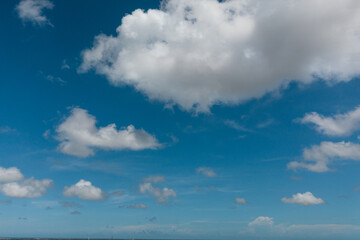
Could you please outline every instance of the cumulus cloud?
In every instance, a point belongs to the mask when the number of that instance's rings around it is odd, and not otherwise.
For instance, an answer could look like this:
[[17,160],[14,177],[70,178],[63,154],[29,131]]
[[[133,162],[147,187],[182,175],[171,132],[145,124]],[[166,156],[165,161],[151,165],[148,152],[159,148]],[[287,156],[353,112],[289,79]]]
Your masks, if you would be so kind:
[[286,86],[288,82],[294,80],[303,83],[308,83],[320,78],[328,82],[348,81],[359,74],[358,64],[360,49],[360,40],[357,31],[360,25],[360,3],[355,0],[343,0],[283,1],[279,0],[269,1],[251,0],[247,1],[189,0],[164,0],[161,8],[145,11],[138,9],[122,18],[122,23],[117,27],[115,36],[101,34],[96,37],[92,47],[83,51],[82,55],[83,61],[78,71],[85,72],[93,69],[99,74],[105,75],[112,84],[119,86],[130,85],[150,98],[170,104],[178,104],[182,109],[207,112],[213,104],[234,104],[243,102],[249,99],[260,97],[269,92],[275,91]]
[[142,129],[136,129],[133,125],[129,125],[128,127],[117,130],[115,124],[110,124],[107,126],[98,128],[96,125],[96,121],[95,117],[89,114],[86,109],[77,108],[73,108],[70,115],[58,126],[56,130],[58,134],[57,139],[61,142],[58,148],[63,153],[80,157],[86,157],[94,154],[94,148],[98,148],[108,150],[131,150],[156,149],[161,146],[158,142],[156,138]]
[[173,190],[166,187],[165,187],[161,189],[152,185],[152,183],[144,183],[139,185],[139,189],[140,193],[145,194],[149,194],[155,198],[157,202],[161,204],[165,204],[169,202],[169,198],[172,197],[176,197],[176,192]]
[[9,182],[19,181],[23,179],[24,177],[23,175],[18,168],[14,167],[6,168],[0,167],[0,183]]
[[13,182],[9,182],[1,184],[0,185],[0,189],[1,193],[5,195],[5,196],[17,198],[37,198],[42,196],[46,193],[48,188],[52,187],[53,183],[53,181],[49,179],[37,180],[33,178],[29,178],[21,181]]
[[77,197],[84,200],[102,200],[106,198],[106,195],[100,188],[93,186],[91,182],[82,179],[77,183],[69,187],[66,186],[63,191],[63,195],[69,197]]
[[303,161],[295,161],[288,163],[287,168],[294,170],[301,168],[306,169],[310,171],[317,172],[326,172],[331,170],[327,165],[334,161],[345,160],[360,161],[360,144],[356,144],[351,142],[331,142],[325,141],[318,145],[314,145],[310,148],[306,148],[303,152]]
[[158,176],[150,176],[146,178],[144,178],[144,182],[149,182],[158,183],[163,182],[165,181],[165,177],[160,175],[156,175]]
[[330,136],[348,136],[356,131],[360,130],[360,105],[352,111],[342,114],[337,114],[330,117],[326,117],[314,112],[306,114],[299,122],[306,124],[307,123],[311,123],[315,125],[315,129],[320,133]]
[[22,0],[16,7],[17,13],[18,11],[18,16],[20,17],[23,22],[30,22],[34,25],[42,26],[47,25],[53,26],[51,23],[44,14],[43,11],[46,9],[53,9],[54,5],[51,1],[47,0]]
[[305,206],[314,205],[324,204],[325,202],[324,200],[320,198],[316,198],[311,192],[307,192],[303,193],[298,193],[291,196],[293,197],[289,198],[285,198],[285,197],[281,199],[282,202],[287,203],[293,204],[297,204]]
[[272,226],[274,224],[273,220],[274,219],[266,216],[260,216],[258,217],[253,221],[248,224],[249,227],[260,226]]
[[237,197],[234,199],[235,203],[240,204],[247,204],[248,203],[246,199],[245,198],[241,198]]
[[217,174],[212,168],[208,167],[199,167],[198,169],[197,167],[197,172],[202,174],[208,177],[213,177],[217,176]]

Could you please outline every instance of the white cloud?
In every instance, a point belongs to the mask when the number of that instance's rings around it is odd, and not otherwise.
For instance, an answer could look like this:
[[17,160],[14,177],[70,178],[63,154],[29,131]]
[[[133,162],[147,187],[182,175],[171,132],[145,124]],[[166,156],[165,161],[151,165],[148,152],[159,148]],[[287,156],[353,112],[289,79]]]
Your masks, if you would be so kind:
[[344,114],[337,114],[330,117],[326,117],[314,112],[306,114],[300,121],[302,123],[311,123],[315,124],[315,129],[319,132],[326,135],[331,136],[348,136],[356,131],[360,130],[360,107],[356,107],[353,111],[350,111]]
[[249,227],[260,226],[272,226],[274,224],[273,220],[274,219],[266,216],[260,216],[258,217],[253,221],[248,224]]
[[119,86],[126,84],[132,86],[150,98],[170,104],[177,104],[184,109],[207,112],[213,104],[233,104],[240,103],[252,98],[258,98],[269,92],[275,91],[284,87],[292,80],[308,83],[320,78],[330,82],[348,81],[360,73],[358,66],[360,47],[360,40],[357,30],[360,26],[360,2],[355,0],[324,0],[302,1],[292,0],[286,1],[278,0],[266,1],[250,0],[246,1],[190,0],[169,0],[163,2],[161,9],[151,9],[145,12],[139,9],[123,17],[121,25],[116,29],[117,36],[99,35],[95,37],[94,46],[82,52],[83,61],[79,71],[84,72],[94,69],[98,74],[105,75],[112,84]]
[[74,197],[74,196],[84,200],[102,200],[106,198],[106,195],[100,188],[93,186],[91,182],[83,180],[81,180],[77,183],[69,187],[66,186],[63,191],[63,195],[69,197]]
[[48,25],[53,26],[51,23],[43,13],[44,9],[53,9],[54,5],[51,1],[47,0],[22,0],[16,7],[16,9],[20,18],[21,18],[23,22],[30,22],[34,25],[42,26],[47,24]]
[[320,198],[316,198],[311,192],[306,192],[304,193],[298,193],[291,196],[293,197],[289,198],[285,198],[285,197],[281,199],[282,202],[292,204],[297,204],[305,206],[313,205],[324,204],[325,202],[324,200]]
[[53,185],[53,181],[49,179],[37,180],[36,181],[34,178],[30,178],[22,181],[9,182],[2,184],[0,184],[0,192],[9,197],[20,198],[37,198],[42,196],[46,193],[47,189],[51,187]]
[[14,167],[6,168],[0,167],[0,183],[13,182],[22,180],[24,177],[23,175],[18,168]]
[[165,204],[168,203],[170,197],[176,197],[176,192],[173,190],[165,187],[161,189],[156,187],[153,187],[151,183],[144,183],[139,185],[139,189],[140,193],[145,194],[149,194],[155,198],[156,198],[156,201],[161,204]]
[[144,182],[149,182],[158,183],[163,182],[165,181],[165,177],[160,175],[156,175],[158,176],[150,176],[146,178],[144,178]]
[[97,128],[96,125],[96,121],[95,117],[89,114],[86,109],[77,108],[73,108],[70,115],[66,118],[64,122],[59,125],[56,130],[58,134],[57,139],[61,142],[58,148],[63,153],[80,157],[86,157],[94,154],[93,148],[98,148],[108,150],[123,150],[127,149],[132,150],[155,149],[161,146],[155,137],[151,135],[142,129],[136,129],[133,125],[129,125],[128,127],[117,130],[115,124],[109,124],[108,126]]
[[217,176],[217,174],[212,168],[208,167],[199,167],[198,169],[197,167],[197,172],[209,177],[213,177]]
[[245,198],[241,198],[237,197],[234,199],[235,203],[240,204],[247,204],[247,200]]
[[304,161],[297,162],[297,161],[290,162],[287,166],[290,169],[295,170],[299,168],[303,168],[315,172],[326,172],[331,170],[328,166],[332,161],[347,160],[360,161],[360,144],[356,144],[351,142],[331,142],[325,141],[319,145],[315,145],[310,148],[304,149],[303,153],[303,157]]

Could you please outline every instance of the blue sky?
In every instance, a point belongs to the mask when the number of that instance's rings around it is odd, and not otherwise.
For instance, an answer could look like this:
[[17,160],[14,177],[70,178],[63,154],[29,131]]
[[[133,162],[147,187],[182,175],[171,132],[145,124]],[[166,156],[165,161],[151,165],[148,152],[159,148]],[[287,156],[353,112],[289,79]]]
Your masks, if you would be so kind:
[[360,155],[359,135],[360,121],[359,39],[356,30],[360,23],[359,3],[355,1],[289,1],[286,5],[280,1],[259,2],[255,1],[173,0],[161,3],[157,1],[73,1],[23,0],[0,2],[1,19],[0,98],[0,235],[14,237],[195,238],[230,239],[358,239],[360,235],[359,203],[360,181],[358,176]]

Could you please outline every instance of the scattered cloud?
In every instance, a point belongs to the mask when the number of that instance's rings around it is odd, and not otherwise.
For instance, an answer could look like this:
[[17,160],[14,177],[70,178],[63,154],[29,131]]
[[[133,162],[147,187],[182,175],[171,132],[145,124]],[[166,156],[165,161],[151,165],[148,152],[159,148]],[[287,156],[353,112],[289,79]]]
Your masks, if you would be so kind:
[[106,197],[106,195],[100,188],[93,186],[91,182],[82,179],[77,183],[69,187],[66,186],[63,191],[63,195],[69,197],[77,197],[84,200],[104,200]]
[[70,66],[65,59],[64,59],[61,66],[61,69],[70,69]]
[[16,131],[16,129],[11,128],[8,126],[2,126],[4,127],[0,127],[0,134],[4,134],[17,132]]
[[19,198],[37,198],[43,196],[47,191],[47,189],[53,186],[53,181],[49,179],[37,180],[33,178],[28,178],[30,179],[27,179],[15,182],[8,182],[0,184],[0,192],[6,196],[10,197]]
[[240,204],[247,204],[248,203],[246,199],[245,198],[241,198],[237,197],[234,199],[235,203]]
[[96,35],[93,47],[82,52],[82,64],[78,71],[84,72],[94,69],[99,74],[105,75],[112,84],[119,86],[126,84],[132,86],[150,98],[161,101],[168,105],[175,104],[188,111],[208,112],[210,107],[215,104],[237,104],[253,98],[258,98],[269,92],[276,91],[286,86],[291,81],[307,83],[320,79],[331,83],[350,80],[359,73],[358,65],[360,48],[359,39],[357,31],[359,27],[359,2],[350,0],[330,2],[326,0],[304,1],[262,1],[252,0],[248,1],[188,0],[170,0],[164,2],[161,8],[146,11],[138,9],[123,17],[121,25],[116,28],[117,36]]
[[235,121],[233,120],[226,120],[225,119],[224,124],[227,126],[236,130],[246,132],[255,132],[242,126]]
[[152,184],[153,183],[144,183],[139,185],[139,189],[140,193],[145,194],[149,194],[155,198],[157,202],[161,204],[165,204],[169,202],[169,198],[172,197],[176,197],[176,192],[173,190],[165,187],[161,189],[157,187],[153,187]]
[[293,197],[289,198],[285,198],[285,197],[281,199],[282,202],[290,204],[297,204],[305,206],[314,205],[325,204],[325,202],[324,200],[320,198],[316,198],[311,192],[306,192],[304,193],[298,193],[291,196]]
[[197,167],[197,172],[202,174],[208,177],[216,177],[217,175],[217,174],[212,168],[208,167],[199,167],[198,169]]
[[44,77],[46,78],[45,79],[52,83],[57,83],[62,86],[64,86],[66,83],[67,82],[60,77],[56,77],[52,75],[48,75]]
[[306,114],[303,118],[298,120],[299,121],[304,124],[311,123],[315,125],[315,128],[319,133],[330,136],[348,136],[359,130],[360,130],[360,105],[353,110],[343,114],[338,114],[328,117],[326,117],[315,112],[310,113]]
[[273,218],[272,218],[265,216],[260,216],[258,217],[253,221],[248,224],[249,227],[260,226],[270,226],[274,225],[274,223]]
[[144,182],[149,182],[156,183],[165,182],[165,177],[160,175],[153,175],[155,176],[150,176],[146,178],[144,178]]
[[24,175],[22,174],[18,168],[14,167],[6,168],[0,167],[0,184],[3,183],[10,182],[14,182],[19,181],[24,179]]
[[323,172],[332,171],[328,166],[332,161],[347,160],[360,161],[360,144],[356,144],[351,142],[330,142],[326,141],[318,145],[314,145],[310,148],[304,149],[303,154],[303,161],[294,161],[287,164],[288,169],[296,170],[300,168],[306,169],[310,171],[317,172]]
[[96,125],[96,120],[94,116],[88,114],[87,110],[79,108],[73,108],[70,115],[58,126],[56,130],[58,134],[57,139],[61,142],[58,148],[63,153],[80,157],[85,157],[94,155],[94,148],[109,150],[134,150],[134,151],[146,149],[156,149],[161,146],[155,137],[151,135],[142,129],[136,129],[133,125],[129,125],[128,127],[117,130],[115,124],[109,124],[109,126],[97,128]]
[[48,26],[53,26],[46,16],[45,16],[43,12],[46,8],[50,10],[54,8],[54,5],[51,1],[47,0],[22,0],[16,7],[16,9],[18,13],[18,15],[23,22],[30,22],[34,25],[41,26],[50,25]]
[[43,137],[46,139],[48,139],[51,133],[50,129],[48,129],[43,133]]

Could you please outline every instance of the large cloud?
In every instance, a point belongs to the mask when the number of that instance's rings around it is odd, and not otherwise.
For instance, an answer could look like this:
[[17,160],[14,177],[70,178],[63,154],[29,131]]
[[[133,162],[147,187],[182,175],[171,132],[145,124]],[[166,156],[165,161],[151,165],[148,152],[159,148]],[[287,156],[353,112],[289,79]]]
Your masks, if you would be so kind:
[[63,191],[63,195],[69,197],[73,197],[75,196],[81,199],[86,200],[102,200],[106,198],[106,195],[100,188],[93,186],[91,182],[87,181],[81,179],[78,183],[69,187],[66,186]]
[[283,0],[262,1],[256,0],[241,1],[237,0],[220,1],[214,0],[169,0],[163,2],[161,9],[151,9],[145,12],[139,9],[124,17],[121,24],[116,30],[117,36],[96,35],[93,47],[82,52],[83,62],[78,71],[83,72],[93,69],[98,73],[106,76],[113,85],[130,85],[150,98],[162,101],[168,104],[177,104],[186,110],[209,111],[209,107],[217,103],[232,104],[259,97],[285,86],[291,80],[307,83],[319,78],[332,82],[347,81],[359,74],[358,62],[360,58],[360,39],[358,34],[360,14],[360,2],[355,0],[315,0],[311,1]]
[[306,114],[300,121],[302,123],[313,123],[317,131],[323,134],[331,136],[346,136],[350,135],[354,132],[360,130],[360,106],[351,111],[343,114],[337,114],[330,117],[326,117],[314,112]]
[[59,125],[56,130],[58,134],[57,139],[61,142],[58,148],[61,152],[80,157],[86,157],[94,154],[93,148],[107,149],[112,150],[122,150],[127,149],[132,150],[155,149],[161,146],[160,145],[155,137],[151,135],[142,129],[137,129],[132,125],[117,131],[115,123],[107,125],[109,126],[97,128],[96,125],[96,119],[85,110],[80,108],[73,108],[70,116],[67,117],[64,122]]
[[34,25],[42,26],[47,24],[51,26],[53,26],[52,25],[45,15],[43,14],[43,10],[46,9],[52,9],[54,6],[54,4],[48,0],[22,0],[16,7],[16,9],[20,18],[25,22],[30,22]]
[[33,178],[31,178],[21,181],[13,182],[9,182],[2,184],[0,184],[0,192],[9,197],[20,198],[37,198],[42,196],[46,193],[48,188],[49,188],[53,185],[53,181],[49,179],[37,180]]
[[325,202],[324,200],[320,198],[316,198],[311,192],[307,192],[303,193],[298,193],[291,196],[293,197],[289,198],[285,198],[285,197],[281,199],[283,203],[297,204],[305,206],[313,205],[324,204]]
[[303,153],[303,157],[304,161],[299,162],[295,161],[291,162],[287,165],[289,169],[295,170],[299,168],[303,168],[312,171],[317,172],[321,172],[332,171],[328,166],[332,161],[339,160],[347,160],[360,161],[360,144],[356,144],[351,142],[331,142],[325,141],[319,145],[315,145],[310,148],[304,149]]
[[0,167],[0,183],[9,182],[19,181],[23,179],[24,177],[23,175],[18,168],[14,167],[6,168]]
[[145,194],[149,194],[155,198],[157,202],[161,204],[165,204],[168,203],[170,197],[176,197],[176,192],[172,189],[165,187],[161,189],[152,185],[152,183],[144,183],[139,185],[139,189],[140,193]]

